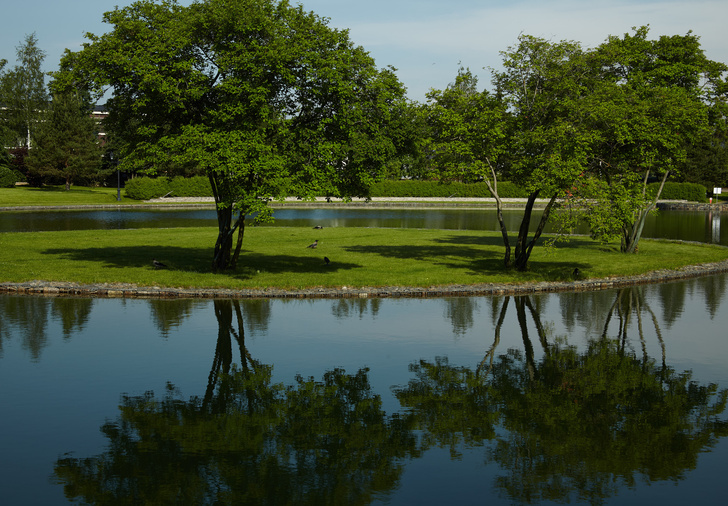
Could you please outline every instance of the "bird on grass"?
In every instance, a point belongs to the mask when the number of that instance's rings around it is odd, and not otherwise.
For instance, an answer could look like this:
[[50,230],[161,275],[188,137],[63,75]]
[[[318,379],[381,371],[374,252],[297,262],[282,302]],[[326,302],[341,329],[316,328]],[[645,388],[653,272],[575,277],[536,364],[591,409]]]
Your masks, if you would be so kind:
[[311,244],[306,247],[309,248],[315,249],[316,248],[318,244],[318,240],[316,240]]
[[575,279],[580,279],[582,274],[579,268],[577,266],[572,273],[572,277]]
[[152,263],[155,269],[166,269],[167,267],[167,265],[155,259],[153,259]]
[[319,230],[324,228],[324,227],[320,225],[317,225],[312,228]]
[[324,261],[326,265],[329,265],[330,263],[330,259],[328,257],[324,256]]

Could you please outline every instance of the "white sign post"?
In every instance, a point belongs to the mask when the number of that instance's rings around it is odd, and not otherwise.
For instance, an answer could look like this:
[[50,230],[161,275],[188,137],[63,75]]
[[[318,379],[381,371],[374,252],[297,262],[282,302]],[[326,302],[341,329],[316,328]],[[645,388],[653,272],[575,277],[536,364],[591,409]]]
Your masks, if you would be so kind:
[[[720,187],[714,187],[713,190],[713,195],[716,196],[721,194],[722,192],[722,188]],[[713,199],[711,197],[710,201],[711,205]]]

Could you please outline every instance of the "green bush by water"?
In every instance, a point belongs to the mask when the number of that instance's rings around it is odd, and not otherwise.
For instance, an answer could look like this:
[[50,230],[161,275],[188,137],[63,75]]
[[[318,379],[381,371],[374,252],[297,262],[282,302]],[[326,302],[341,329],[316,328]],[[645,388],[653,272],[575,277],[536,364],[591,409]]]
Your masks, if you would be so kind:
[[200,176],[196,176],[187,178],[178,176],[171,179],[164,177],[153,178],[149,177],[141,177],[132,179],[126,182],[125,187],[125,193],[128,198],[139,200],[147,200],[162,197],[166,195],[174,197],[211,197],[213,194],[208,177]]
[[[707,202],[707,191],[704,186],[696,183],[688,183],[666,182],[659,200],[684,200],[690,202],[695,202],[702,203]],[[653,196],[659,188],[660,183],[649,183],[648,190]]]
[[15,184],[19,179],[16,173],[8,167],[0,166],[0,188],[14,188]]
[[[486,183],[471,183],[453,182],[443,183],[436,181],[404,180],[387,180],[374,184],[371,188],[371,197],[420,197],[424,198],[433,197],[446,198],[450,197],[471,198],[489,198],[493,197]],[[525,198],[529,195],[526,190],[511,182],[499,182],[498,187],[498,192],[501,198]]]

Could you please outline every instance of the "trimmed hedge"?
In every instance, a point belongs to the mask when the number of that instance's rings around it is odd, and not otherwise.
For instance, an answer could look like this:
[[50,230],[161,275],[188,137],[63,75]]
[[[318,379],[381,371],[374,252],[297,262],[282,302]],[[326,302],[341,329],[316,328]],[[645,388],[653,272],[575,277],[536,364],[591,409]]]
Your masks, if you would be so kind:
[[[437,197],[441,198],[454,197],[483,198],[492,198],[492,194],[485,183],[469,183],[453,182],[443,183],[435,181],[405,180],[386,180],[373,185],[370,191],[372,197]],[[524,198],[528,196],[525,190],[510,182],[499,182],[498,191],[502,198]]]
[[[683,200],[691,202],[698,202],[700,203],[707,202],[707,189],[702,185],[695,183],[688,183],[666,182],[662,192],[660,196],[660,200]],[[657,192],[660,183],[649,183],[648,190],[652,196]]]
[[127,197],[137,200],[147,200],[162,197],[167,195],[177,197],[210,197],[213,195],[209,179],[203,176],[198,176],[187,178],[179,176],[171,179],[164,177],[155,178],[145,177],[134,178],[125,183],[125,193]]
[[213,194],[209,179],[204,176],[196,176],[188,178],[178,177],[173,178],[170,185],[171,196],[186,197],[212,197]]

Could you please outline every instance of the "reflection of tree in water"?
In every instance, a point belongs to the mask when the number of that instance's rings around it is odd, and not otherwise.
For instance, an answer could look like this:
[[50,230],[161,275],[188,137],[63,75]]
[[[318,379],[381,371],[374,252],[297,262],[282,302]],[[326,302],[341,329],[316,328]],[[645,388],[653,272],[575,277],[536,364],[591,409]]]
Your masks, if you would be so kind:
[[171,330],[177,327],[187,318],[191,316],[194,311],[207,305],[208,301],[197,299],[149,299],[148,302],[151,314],[152,320],[164,338],[168,337]]
[[602,340],[607,338],[612,319],[617,321],[617,334],[616,338],[622,351],[629,345],[628,335],[633,318],[635,321],[637,331],[645,363],[648,359],[647,346],[644,333],[646,320],[652,324],[661,348],[661,360],[663,367],[666,366],[666,349],[659,320],[646,301],[644,288],[639,287],[629,287],[617,291],[613,301],[607,312],[603,330],[601,334]]
[[[547,328],[542,321],[540,316],[543,311],[543,297],[534,298],[527,296],[514,297],[514,304],[519,325],[530,370],[533,372],[535,365],[535,359],[534,350],[529,335],[528,317],[526,308],[531,316],[540,343],[544,351],[548,354],[549,346],[547,339]],[[494,341],[477,368],[477,374],[488,373],[493,366],[493,362],[501,336],[501,331],[505,321],[511,297],[506,295],[498,312],[498,318],[495,324]]]
[[716,316],[721,303],[725,298],[725,296],[728,291],[728,275],[716,276],[718,275],[700,277],[686,282],[691,287],[697,287],[696,293],[704,294],[705,299],[706,311],[712,320]]
[[30,352],[32,361],[39,361],[42,350],[47,346],[48,336],[48,325],[52,317],[58,320],[61,324],[64,338],[68,339],[74,331],[81,330],[88,322],[93,304],[93,299],[62,298],[49,298],[33,296],[0,296],[0,353],[4,342],[13,334],[19,334],[22,341],[22,347]]
[[334,301],[332,305],[332,314],[339,320],[347,319],[356,315],[361,319],[365,314],[370,313],[373,318],[376,318],[381,307],[382,299],[378,298],[339,298]]
[[[387,415],[381,408],[381,398],[372,392],[366,369],[350,375],[338,369],[327,372],[320,381],[298,377],[289,385],[271,383],[271,367],[254,361],[245,346],[243,315],[239,301],[215,300],[215,312],[219,326],[218,341],[208,389],[204,397],[182,400],[171,385],[163,399],[150,392],[142,396],[123,396],[119,419],[101,427],[109,442],[109,449],[96,457],[59,459],[54,473],[64,485],[67,498],[98,504],[312,504],[318,505],[365,504],[395,488],[402,471],[402,460],[414,451],[415,439],[402,417]],[[232,365],[233,347],[240,351],[241,367]]]
[[477,298],[473,297],[452,297],[443,299],[445,306],[445,317],[452,323],[453,333],[457,336],[463,336],[474,324],[474,315],[478,308]]
[[[468,447],[485,446],[486,459],[501,466],[504,472],[494,484],[516,502],[525,503],[544,501],[575,501],[599,504],[625,486],[634,486],[638,480],[679,480],[696,465],[698,455],[728,433],[728,423],[721,415],[725,412],[728,390],[719,391],[715,384],[701,385],[693,381],[689,372],[679,373],[645,356],[640,358],[625,346],[625,335],[621,332],[618,339],[602,338],[591,342],[582,354],[575,347],[545,342],[546,332],[529,297],[516,297],[514,303],[524,342],[524,350],[513,350],[493,358],[510,300],[505,298],[499,312],[494,345],[476,370],[450,365],[444,357],[410,366],[416,377],[405,387],[394,391],[402,405],[410,409],[417,428],[424,433],[421,450],[436,446],[449,447],[454,454]],[[622,329],[626,326],[627,310],[634,314],[645,310],[638,294],[628,289],[619,293],[608,314],[617,315]],[[545,352],[541,360],[535,362],[531,340],[525,321],[530,313]]]
[[61,322],[64,338],[69,339],[73,332],[81,331],[88,321],[90,316],[93,303],[93,299],[57,298],[53,298],[51,304],[51,315]]

